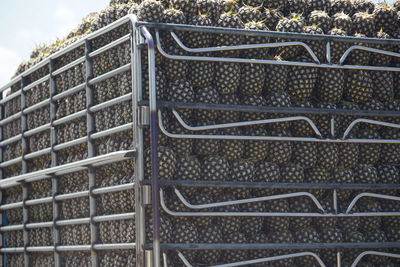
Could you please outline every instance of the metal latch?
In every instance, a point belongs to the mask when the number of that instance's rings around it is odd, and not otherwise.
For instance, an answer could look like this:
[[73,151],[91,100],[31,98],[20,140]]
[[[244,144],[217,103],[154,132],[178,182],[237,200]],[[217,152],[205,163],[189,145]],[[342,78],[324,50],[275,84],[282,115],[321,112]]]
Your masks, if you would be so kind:
[[144,186],[143,187],[143,204],[146,205],[151,205],[152,203],[152,190],[151,186],[147,185],[146,185]]
[[148,106],[140,106],[138,112],[138,122],[139,126],[146,126],[150,124],[150,110]]

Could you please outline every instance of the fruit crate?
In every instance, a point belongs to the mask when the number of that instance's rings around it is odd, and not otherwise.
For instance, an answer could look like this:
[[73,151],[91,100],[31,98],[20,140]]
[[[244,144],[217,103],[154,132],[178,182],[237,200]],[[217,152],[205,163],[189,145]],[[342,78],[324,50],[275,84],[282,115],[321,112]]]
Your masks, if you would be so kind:
[[[148,61],[149,93],[139,91],[139,104],[151,115],[145,118],[151,129],[151,148],[143,152],[143,136],[139,138],[138,153],[144,172],[137,178],[143,186],[147,217],[142,215],[147,233],[138,240],[138,247],[144,247],[145,262],[150,266],[270,266],[331,266],[396,265],[400,257],[397,221],[399,217],[399,186],[397,162],[389,151],[397,150],[400,141],[395,133],[400,128],[397,108],[372,108],[372,84],[380,85],[382,75],[398,75],[399,68],[393,66],[350,64],[348,58],[369,54],[373,57],[397,61],[400,41],[323,35],[302,34],[171,24],[138,22],[147,44]],[[299,46],[307,57],[264,59],[265,49],[278,53],[299,53]],[[281,79],[288,79],[289,94],[301,102],[293,106],[286,103],[284,93],[279,90]],[[341,88],[339,94],[352,103],[343,103],[339,106],[324,101],[337,102],[336,87]],[[185,40],[201,40],[199,47],[186,44]],[[173,80],[167,86],[161,83],[163,74]],[[318,99],[315,106],[300,100]],[[263,89],[264,85],[272,91],[265,95]],[[213,47],[211,39],[223,45]],[[267,81],[258,81],[263,74]],[[184,77],[197,85],[188,84]],[[259,65],[266,65],[265,70],[260,69]]]
[[[118,264],[138,266],[212,266],[262,266],[267,263],[282,265],[356,266],[359,261],[383,265],[398,264],[400,242],[398,229],[399,207],[399,184],[396,157],[400,141],[395,130],[381,137],[375,133],[381,129],[398,129],[399,110],[395,104],[389,110],[348,104],[338,108],[328,103],[314,107],[306,102],[298,106],[289,106],[280,90],[262,98],[258,73],[270,74],[268,83],[278,88],[285,76],[291,78],[292,94],[299,98],[310,95],[312,90],[302,79],[317,80],[316,73],[324,72],[328,89],[336,86],[346,71],[348,97],[361,101],[371,97],[372,73],[398,73],[398,67],[347,64],[347,57],[357,52],[367,52],[380,57],[398,58],[399,54],[383,47],[400,45],[399,40],[270,32],[264,31],[139,22],[134,15],[128,15],[59,51],[23,73],[1,89],[13,88],[12,93],[1,100],[1,179],[3,223],[0,229],[3,235],[3,265],[38,265],[42,263],[58,266],[114,266]],[[224,46],[187,47],[181,39],[184,32],[200,40],[215,38],[227,42]],[[298,60],[264,57],[270,51],[279,51],[279,56],[294,50],[309,56]],[[21,133],[4,134],[6,124],[20,119]],[[181,76],[188,71],[199,88],[195,93]],[[378,150],[386,151],[385,164],[373,165]],[[19,98],[21,105],[8,112],[6,103]],[[216,77],[218,93],[209,88],[212,75]],[[22,152],[4,155],[12,144]],[[365,130],[361,136],[354,134],[362,123]],[[125,55],[115,62],[107,59],[115,59],[115,53]],[[354,149],[363,163],[355,162]],[[344,237],[341,233],[343,226],[349,231]],[[247,40],[247,44],[236,44],[236,40]],[[241,96],[232,97],[239,87]],[[327,89],[322,97],[332,97]],[[249,75],[240,76],[242,67]],[[288,128],[297,130],[289,135]],[[238,51],[247,52],[243,58]],[[305,173],[300,164],[308,167]]]

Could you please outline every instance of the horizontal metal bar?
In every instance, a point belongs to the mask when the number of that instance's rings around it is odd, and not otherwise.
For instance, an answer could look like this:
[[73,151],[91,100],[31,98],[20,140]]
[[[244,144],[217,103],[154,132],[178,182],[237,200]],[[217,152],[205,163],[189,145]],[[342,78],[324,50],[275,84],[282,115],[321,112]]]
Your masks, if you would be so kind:
[[4,168],[18,163],[22,162],[22,157],[17,157],[17,158],[7,161],[0,163],[0,168]]
[[77,65],[85,61],[85,56],[83,56],[69,63],[58,69],[54,71],[53,71],[52,75],[55,76],[56,76]]
[[48,203],[52,202],[52,197],[46,197],[37,199],[26,200],[26,205],[30,206],[42,204]]
[[53,101],[56,101],[66,97],[75,93],[81,91],[85,88],[86,83],[83,83],[60,93],[52,97]]
[[25,225],[20,224],[18,225],[9,225],[0,227],[0,231],[3,232],[12,231],[16,231],[23,230],[24,226]]
[[56,120],[53,123],[54,126],[60,125],[71,121],[77,119],[78,119],[87,115],[87,110],[82,110],[64,117]]
[[33,247],[34,246],[30,247],[27,247],[27,252],[53,252],[54,250],[54,246],[37,246]]
[[149,28],[156,29],[174,31],[176,30],[194,32],[204,32],[225,34],[234,35],[261,36],[266,36],[276,38],[301,39],[308,40],[333,41],[347,42],[356,43],[363,42],[361,43],[388,44],[400,44],[400,40],[396,39],[363,38],[357,37],[344,36],[340,36],[321,34],[316,35],[314,34],[300,33],[278,32],[274,31],[254,30],[243,29],[227,28],[219,27],[199,26],[180,24],[159,23],[145,22],[137,22],[136,25],[139,26],[145,26]]
[[16,202],[7,204],[4,204],[0,206],[0,210],[3,210],[1,211],[12,209],[19,208],[23,207],[23,203],[21,200],[20,202]]
[[1,248],[0,251],[2,253],[22,253],[24,252],[24,248],[23,247],[20,247],[16,248]]
[[42,132],[48,130],[50,130],[51,126],[51,125],[52,124],[48,123],[46,124],[45,124],[36,128],[29,130],[24,133],[24,137],[28,137]]
[[21,140],[22,136],[22,134],[18,134],[18,135],[12,137],[1,142],[0,141],[0,146],[2,147],[18,141]]
[[89,52],[89,57],[94,57],[108,50],[125,42],[129,40],[130,40],[130,34],[128,34],[124,36],[102,47],[90,53]]
[[375,120],[367,119],[356,119],[349,125],[344,134],[343,138],[344,140],[355,126],[357,124],[364,123],[369,124],[382,126],[394,128],[400,128],[400,124],[397,124],[385,122]]
[[55,196],[55,200],[57,201],[61,201],[75,198],[88,197],[89,195],[89,191],[87,190],[85,191],[76,192],[65,194]]
[[[181,125],[186,129],[192,131],[200,131],[216,129],[231,128],[235,127],[250,126],[266,124],[270,124],[284,122],[299,121],[303,121],[307,122],[309,126],[313,129],[314,133],[320,137],[322,136],[320,132],[312,120],[307,117],[301,116],[281,118],[274,119],[270,119],[251,121],[246,121],[230,123],[220,124],[209,125],[197,126],[194,127],[187,124],[175,109],[172,111],[175,117]],[[161,113],[161,110],[158,111]]]
[[[190,48],[184,45],[183,43],[174,32],[170,32],[170,33],[177,44],[184,50],[188,52],[196,53],[211,52],[221,51],[238,50],[252,49],[263,48],[274,48],[281,47],[296,46],[300,46],[307,50],[308,54],[311,56],[312,60],[318,64],[320,64],[319,60],[313,51],[308,45],[303,42],[294,41],[282,42],[269,43],[255,44],[249,44],[233,46],[205,47],[207,48]],[[156,35],[159,39],[159,33],[156,29]]]
[[59,151],[67,148],[70,147],[84,143],[86,143],[88,139],[87,136],[76,139],[60,144],[57,145],[53,147],[55,151]]
[[46,99],[38,103],[28,107],[24,109],[23,114],[28,114],[36,110],[46,106],[50,104],[50,99]]
[[84,45],[85,41],[93,39],[122,25],[129,22],[133,25],[136,25],[137,19],[134,14],[129,14],[124,17],[117,20],[117,21],[113,22],[102,28],[92,33],[64,48],[46,58],[34,66],[22,73],[17,76],[4,86],[0,88],[0,92],[6,90],[24,77],[28,76],[31,73],[44,66],[49,63],[50,59],[55,59],[67,53],[80,46]]
[[23,88],[23,92],[24,90],[25,92],[31,89],[36,86],[37,86],[46,81],[49,80],[50,76],[48,73],[47,75],[26,86]]
[[[192,187],[206,187],[229,188],[237,188],[258,189],[262,188],[281,189],[328,189],[335,190],[333,189],[354,190],[386,190],[390,189],[395,190],[400,190],[400,184],[370,184],[366,183],[362,184],[331,183],[284,183],[276,182],[278,183],[256,182],[244,182],[222,181],[194,180],[160,180],[160,186],[169,186]],[[147,179],[142,181],[142,185],[151,185],[151,180]]]
[[130,70],[131,68],[131,63],[129,63],[125,65],[106,73],[92,79],[89,82],[90,85],[93,85],[110,78],[119,74]]
[[[348,242],[332,243],[322,243],[256,243],[225,244],[221,244],[213,243],[215,244],[201,243],[181,244],[161,243],[160,247],[163,251],[172,250],[190,250],[194,251],[207,250],[276,250],[300,250],[331,249],[346,249],[389,248],[400,248],[400,242],[366,242],[352,243]],[[144,247],[147,249],[152,249],[153,246],[152,243],[146,243]]]
[[0,104],[4,104],[17,97],[21,95],[21,89],[19,89],[19,90],[11,94],[0,100]]
[[351,209],[352,210],[359,199],[367,197],[381,199],[391,200],[396,201],[400,201],[400,197],[394,196],[390,196],[381,194],[371,193],[360,193],[355,197],[349,205],[347,211],[346,209],[346,213],[350,213]]
[[97,244],[93,245],[93,248],[96,250],[128,250],[137,248],[135,243],[118,243],[116,244]]
[[127,124],[126,124],[109,129],[106,130],[101,132],[93,133],[91,136],[92,139],[96,139],[120,132],[129,130],[133,128],[133,123],[129,123]]
[[115,98],[113,98],[113,99],[99,104],[94,106],[89,109],[92,112],[96,112],[101,110],[107,107],[109,107],[119,103],[127,101],[132,100],[132,93],[128,93],[128,94]]
[[355,267],[361,260],[364,256],[369,255],[381,256],[385,257],[396,258],[400,258],[400,254],[396,254],[383,252],[375,251],[364,251],[366,252],[362,252],[356,259],[351,266],[351,267]]
[[60,220],[56,222],[56,225],[59,226],[78,225],[79,224],[89,224],[90,222],[90,218],[78,218],[76,219]]
[[34,152],[30,153],[25,155],[24,158],[28,160],[31,159],[39,157],[43,155],[49,154],[51,152],[51,148],[47,148]]
[[21,111],[18,112],[6,118],[1,121],[0,122],[0,126],[3,126],[11,122],[20,118],[22,113]]
[[75,245],[71,246],[57,246],[57,251],[61,252],[74,251],[90,251],[91,249],[91,245]]
[[43,228],[49,228],[53,226],[53,222],[51,220],[50,222],[46,222],[30,223],[26,224],[26,228],[30,229]]
[[0,180],[0,188],[3,188],[5,185],[16,182],[27,181],[32,178],[41,178],[39,179],[49,178],[53,174],[57,175],[57,172],[68,170],[72,170],[75,168],[89,165],[98,163],[109,160],[126,159],[131,158],[135,156],[135,150],[130,150],[128,151],[122,151],[114,152],[107,154],[74,162],[65,164],[63,165],[41,170],[34,172]]
[[400,54],[398,53],[383,50],[370,47],[362,46],[358,45],[354,45],[349,48],[346,51],[341,58],[339,64],[342,65],[350,53],[355,50],[359,50],[371,52],[373,53],[385,55],[395,57],[400,57]]
[[94,195],[105,194],[105,193],[118,192],[128,190],[133,190],[135,185],[135,183],[131,183],[127,184],[113,186],[100,188],[93,189],[92,192]]
[[133,219],[135,218],[135,214],[133,211],[132,213],[118,214],[105,215],[101,216],[96,216],[93,218],[94,222],[105,222],[119,220]]

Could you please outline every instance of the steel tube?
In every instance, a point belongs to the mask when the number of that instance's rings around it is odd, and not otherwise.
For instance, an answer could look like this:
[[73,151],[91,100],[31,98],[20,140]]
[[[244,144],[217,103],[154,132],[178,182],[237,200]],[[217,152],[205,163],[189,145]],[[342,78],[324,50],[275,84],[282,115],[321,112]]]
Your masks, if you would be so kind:
[[92,78],[89,82],[90,85],[94,85],[100,82],[117,75],[126,71],[130,70],[130,63],[127,64],[104,74],[100,75],[95,78]]
[[375,251],[366,251],[362,253],[356,258],[356,259],[351,266],[351,267],[355,267],[361,260],[364,256],[369,255],[381,256],[395,258],[400,258],[400,254],[387,253],[383,252]]
[[94,245],[94,249],[99,250],[125,250],[134,249],[136,248],[136,244],[134,243],[119,243],[115,244],[96,244]]
[[28,137],[42,132],[50,129],[51,125],[52,124],[48,123],[46,124],[45,124],[36,128],[29,130],[24,133],[24,137]]
[[133,123],[129,123],[124,125],[123,125],[115,127],[115,128],[108,129],[104,131],[95,133],[92,134],[91,137],[93,140],[110,135],[124,131],[126,131],[132,129]]
[[99,216],[95,216],[93,219],[93,221],[97,223],[101,222],[105,222],[109,221],[120,220],[133,219],[135,218],[135,214],[133,211],[132,213],[118,214],[107,215]]
[[88,139],[87,136],[76,139],[60,144],[56,145],[53,147],[54,151],[59,151],[67,148],[70,147],[81,144],[87,142]]
[[92,193],[96,195],[108,193],[114,192],[118,192],[128,190],[133,190],[135,187],[135,183],[130,183],[128,184],[118,185],[114,186],[99,188],[94,189],[93,188]]
[[0,99],[0,104],[4,104],[9,101],[21,95],[21,89],[19,89],[19,90],[7,96],[1,100]]
[[46,76],[44,76],[41,78],[29,84],[24,87],[23,86],[23,91],[26,92],[36,86],[37,86],[46,81],[49,80],[50,76],[48,73]]
[[94,57],[108,50],[125,42],[130,40],[130,34],[128,34],[116,40],[111,42],[104,46],[90,53],[89,52],[89,57]]
[[43,149],[39,151],[33,152],[25,155],[25,158],[26,160],[31,159],[42,156],[43,155],[49,154],[51,152],[51,148],[46,148],[44,149]]
[[26,200],[25,203],[27,206],[31,206],[36,205],[43,204],[47,203],[52,202],[52,197],[43,197],[45,198],[34,199]]
[[345,51],[345,52],[341,58],[339,64],[342,65],[347,58],[350,53],[355,50],[360,50],[374,53],[379,54],[386,55],[394,57],[400,57],[400,54],[398,53],[387,51],[370,47],[363,46],[357,45],[353,45]]
[[13,231],[19,231],[24,229],[24,225],[22,224],[18,225],[9,225],[0,227],[0,231],[2,232]]
[[62,201],[70,199],[86,197],[90,196],[89,195],[89,191],[88,190],[84,191],[76,192],[65,194],[55,196],[55,200],[58,201]]
[[21,118],[22,112],[20,111],[4,119],[0,122],[0,126],[3,126],[11,122],[20,118]]
[[83,90],[84,88],[85,90],[85,83],[83,83],[81,84],[69,89],[62,92],[53,96],[52,99],[54,101],[59,100],[75,93]]
[[30,106],[26,108],[25,109],[23,113],[26,114],[28,114],[34,111],[46,106],[50,104],[50,99],[46,99],[36,104]]
[[[0,141],[0,146],[2,146],[2,147],[15,142],[20,141],[21,137],[22,139],[22,134],[18,134],[18,135],[12,137],[1,142]],[[2,127],[1,125],[0,127]]]
[[4,168],[18,163],[22,162],[22,157],[17,157],[17,158],[7,161],[4,162],[0,164],[0,168]]
[[127,101],[131,100],[132,96],[132,93],[128,93],[128,94],[118,97],[114,98],[110,100],[99,104],[91,107],[88,109],[92,112],[96,112],[108,107]]
[[86,110],[82,110],[59,119],[55,120],[53,123],[54,126],[57,126],[71,121],[82,117],[86,116],[87,111]]
[[56,76],[77,65],[85,61],[85,57],[83,56],[69,63],[58,69],[53,71],[52,75],[55,76]]

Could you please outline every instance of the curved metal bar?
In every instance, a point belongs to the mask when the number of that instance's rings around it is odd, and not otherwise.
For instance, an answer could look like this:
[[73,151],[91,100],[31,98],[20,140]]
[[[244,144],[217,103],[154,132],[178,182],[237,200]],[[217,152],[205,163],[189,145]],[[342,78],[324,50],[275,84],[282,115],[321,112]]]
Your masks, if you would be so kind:
[[369,197],[383,199],[398,201],[400,201],[400,197],[394,196],[390,196],[381,194],[369,193],[360,193],[362,194],[358,194],[352,201],[346,211],[346,214],[350,213],[350,212],[353,208],[359,199],[363,198],[364,197]]
[[[255,198],[238,200],[233,201],[219,202],[206,204],[194,205],[190,204],[180,192],[176,187],[174,190],[175,193],[185,206],[192,209],[203,209],[212,208],[242,204],[266,201],[271,200],[283,199],[290,198],[301,197],[303,196],[311,199],[320,211],[324,213],[325,211],[323,207],[315,197],[315,196],[310,193],[306,192],[301,192],[285,194],[271,196]],[[163,195],[163,191],[161,188],[160,190]]]
[[[206,47],[208,48],[190,48],[184,45],[183,43],[175,33],[171,31],[171,34],[173,38],[180,47],[186,51],[196,53],[221,51],[238,50],[264,48],[274,48],[278,47],[297,46],[301,46],[306,49],[309,54],[316,63],[319,64],[321,63],[313,51],[308,45],[303,42],[296,41],[288,42],[267,43],[259,44],[252,44],[232,46]],[[159,32],[160,31],[156,30],[156,35],[159,39]]]
[[[243,261],[232,263],[217,265],[213,265],[209,267],[226,267],[245,266],[261,263],[275,261],[287,259],[292,258],[296,258],[308,256],[314,257],[321,267],[327,267],[318,255],[312,252],[299,252],[301,253],[296,253],[277,256],[269,257]],[[181,252],[178,252],[178,255],[187,267],[191,267],[194,265],[191,265]]]
[[396,57],[400,57],[400,54],[398,53],[392,52],[374,48],[358,45],[354,45],[349,48],[346,51],[341,58],[339,64],[342,65],[350,53],[354,50],[361,50],[379,54],[381,54]]
[[[320,137],[322,137],[321,133],[311,119],[307,117],[303,116],[298,116],[282,118],[251,121],[247,121],[232,123],[221,124],[202,126],[198,126],[194,127],[187,124],[186,123],[175,109],[171,110],[180,124],[185,128],[192,131],[197,131],[227,128],[238,127],[255,125],[266,124],[283,122],[298,121],[306,121],[311,127],[316,134]],[[159,114],[161,111],[159,109]]]
[[364,251],[366,252],[362,252],[356,259],[351,266],[352,267],[356,267],[357,265],[361,260],[364,256],[369,255],[383,256],[388,257],[396,258],[400,258],[400,254],[387,253],[383,252],[373,251]]
[[348,127],[345,132],[343,136],[343,139],[345,139],[350,132],[355,126],[356,124],[363,123],[371,124],[376,125],[388,127],[395,128],[400,128],[400,124],[397,124],[385,122],[368,119],[365,119],[361,118],[353,121]]

